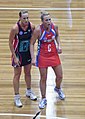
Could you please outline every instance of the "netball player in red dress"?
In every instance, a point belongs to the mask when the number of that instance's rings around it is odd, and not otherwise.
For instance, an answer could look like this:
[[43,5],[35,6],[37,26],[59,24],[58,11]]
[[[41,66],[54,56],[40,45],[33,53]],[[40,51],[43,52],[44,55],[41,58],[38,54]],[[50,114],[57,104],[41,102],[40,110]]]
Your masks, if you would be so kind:
[[[32,64],[37,66],[38,68],[39,66],[40,75],[41,79],[40,80],[40,87],[42,98],[42,99],[39,104],[39,108],[43,109],[46,105],[47,104],[46,95],[46,85],[47,75],[47,71],[49,66],[52,67],[55,73],[56,77],[56,85],[54,89],[58,94],[60,99],[65,99],[65,96],[62,90],[61,90],[62,74],[62,68],[60,59],[58,53],[61,53],[62,51],[60,45],[60,41],[59,36],[58,27],[54,25],[51,21],[51,19],[50,14],[46,12],[42,12],[41,14],[41,18],[42,24],[37,27],[34,31],[34,32],[30,41],[30,49],[32,61]],[[36,61],[35,63],[34,48],[34,44],[36,40],[37,38],[38,40],[38,45]]]

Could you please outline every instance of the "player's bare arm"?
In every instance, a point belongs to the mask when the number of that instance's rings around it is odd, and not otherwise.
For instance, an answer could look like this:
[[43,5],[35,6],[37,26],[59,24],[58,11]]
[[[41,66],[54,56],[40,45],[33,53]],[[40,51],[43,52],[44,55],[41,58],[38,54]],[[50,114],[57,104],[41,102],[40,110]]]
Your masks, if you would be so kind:
[[60,39],[58,26],[55,26],[56,33],[57,35],[56,36],[56,40],[58,47],[57,45],[58,53],[62,53],[62,50],[60,44]]
[[40,36],[40,28],[38,26],[34,31],[30,41],[30,51],[32,60],[32,64],[35,65],[35,61],[34,50],[34,45],[36,41]]
[[10,50],[12,54],[12,55],[14,58],[15,65],[16,63],[19,67],[19,61],[17,57],[16,56],[13,45],[13,41],[15,36],[18,32],[18,28],[16,24],[15,27],[14,25],[10,32],[9,39],[9,44]]

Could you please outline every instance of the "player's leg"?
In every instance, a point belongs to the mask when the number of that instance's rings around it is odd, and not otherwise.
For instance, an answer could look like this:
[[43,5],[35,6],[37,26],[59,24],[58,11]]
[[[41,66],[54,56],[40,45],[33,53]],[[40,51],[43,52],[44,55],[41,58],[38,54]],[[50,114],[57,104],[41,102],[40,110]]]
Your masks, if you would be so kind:
[[16,67],[15,69],[14,67],[14,72],[13,85],[15,94],[14,101],[16,106],[18,107],[22,107],[22,104],[20,100],[19,89],[19,82],[21,73],[22,67]]
[[39,68],[40,74],[40,79],[41,77],[40,82],[40,88],[42,99],[40,103],[39,104],[39,108],[43,109],[43,107],[44,109],[47,103],[46,96],[46,87],[47,73],[47,68]]
[[24,67],[25,80],[27,87],[26,92],[26,96],[30,98],[32,100],[37,100],[37,97],[36,96],[31,89],[31,64],[29,64],[25,66]]
[[58,94],[60,99],[63,99],[61,100],[65,99],[65,96],[62,90],[61,89],[62,78],[63,78],[62,68],[61,63],[60,65],[53,67],[52,67],[55,73],[56,77],[55,81],[56,83],[56,87],[54,89]]

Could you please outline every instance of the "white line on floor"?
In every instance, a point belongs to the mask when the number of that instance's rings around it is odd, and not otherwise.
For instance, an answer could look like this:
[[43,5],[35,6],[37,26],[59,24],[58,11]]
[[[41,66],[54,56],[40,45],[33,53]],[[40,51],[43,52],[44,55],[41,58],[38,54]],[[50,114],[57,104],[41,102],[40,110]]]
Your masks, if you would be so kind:
[[[34,117],[36,115],[32,114],[21,114],[9,113],[0,113],[0,116],[18,116],[22,117],[20,116],[27,117]],[[39,115],[39,117],[43,117],[44,118],[49,117],[49,119],[66,119],[68,118],[56,117],[51,117],[50,115],[48,116],[43,115]]]
[[[50,10],[54,11],[55,10],[68,10],[68,8],[12,8],[4,7],[0,7],[0,10],[18,10],[22,9],[33,10]],[[85,8],[70,8],[70,10],[76,10],[74,11],[79,10],[81,11],[85,10]]]

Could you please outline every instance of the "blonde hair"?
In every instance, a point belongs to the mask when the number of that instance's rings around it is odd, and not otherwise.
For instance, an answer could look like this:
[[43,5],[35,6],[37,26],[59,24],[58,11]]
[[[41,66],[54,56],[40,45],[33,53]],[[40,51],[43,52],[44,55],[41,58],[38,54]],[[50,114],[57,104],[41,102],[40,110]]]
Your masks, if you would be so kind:
[[41,10],[41,21],[43,21],[44,17],[45,16],[50,15],[47,11],[43,10],[42,12]]

